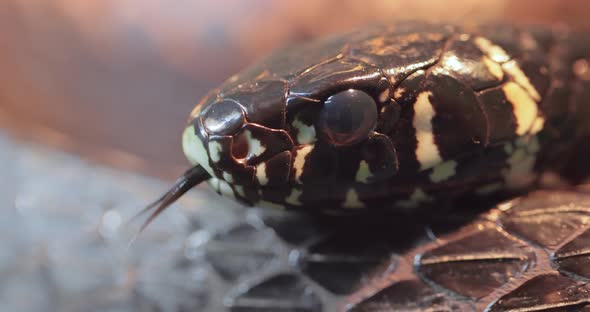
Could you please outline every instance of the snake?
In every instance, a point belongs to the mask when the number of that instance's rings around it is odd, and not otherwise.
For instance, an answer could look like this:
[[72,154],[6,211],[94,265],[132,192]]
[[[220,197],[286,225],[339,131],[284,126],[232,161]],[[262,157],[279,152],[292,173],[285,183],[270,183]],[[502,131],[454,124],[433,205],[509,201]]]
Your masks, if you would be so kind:
[[479,200],[522,193],[536,188],[548,175],[570,184],[576,184],[588,175],[590,94],[590,40],[564,27],[515,26],[503,23],[460,26],[420,21],[408,21],[389,24],[372,25],[346,33],[287,46],[230,78],[203,98],[192,111],[182,135],[182,148],[192,167],[178,179],[171,189],[145,210],[155,209],[147,223],[191,188],[205,181],[217,192],[247,205],[326,214],[385,212],[410,212],[465,198]]

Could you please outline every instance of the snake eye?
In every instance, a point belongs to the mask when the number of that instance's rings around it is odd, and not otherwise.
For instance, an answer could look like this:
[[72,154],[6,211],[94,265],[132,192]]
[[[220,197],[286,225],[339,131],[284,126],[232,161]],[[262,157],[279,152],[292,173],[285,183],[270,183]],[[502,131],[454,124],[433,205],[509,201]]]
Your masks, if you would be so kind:
[[355,144],[367,138],[369,133],[375,128],[377,121],[377,106],[373,98],[365,92],[351,89],[334,94],[325,101],[319,119],[319,128],[326,139],[332,144],[338,146],[343,146]]

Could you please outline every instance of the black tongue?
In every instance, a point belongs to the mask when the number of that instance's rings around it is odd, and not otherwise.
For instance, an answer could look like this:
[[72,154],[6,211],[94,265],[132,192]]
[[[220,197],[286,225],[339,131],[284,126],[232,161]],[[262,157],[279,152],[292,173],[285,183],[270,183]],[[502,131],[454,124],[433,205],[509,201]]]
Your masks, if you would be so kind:
[[145,213],[153,209],[155,209],[141,227],[138,234],[142,232],[157,216],[183,195],[190,189],[211,177],[209,173],[204,168],[199,165],[197,165],[186,171],[182,176],[177,179],[171,189],[164,194],[158,199],[140,211],[132,218],[130,222],[137,219]]

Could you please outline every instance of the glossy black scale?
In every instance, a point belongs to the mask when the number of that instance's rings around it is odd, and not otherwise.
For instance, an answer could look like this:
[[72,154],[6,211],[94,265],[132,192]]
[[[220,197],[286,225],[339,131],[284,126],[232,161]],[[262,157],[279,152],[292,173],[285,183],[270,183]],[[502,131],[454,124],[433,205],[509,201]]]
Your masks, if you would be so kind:
[[245,115],[240,104],[234,101],[229,100],[225,100],[210,106],[208,110],[203,112],[202,116],[203,120],[203,125],[206,131],[211,134],[223,135],[232,134],[241,128],[244,123]]

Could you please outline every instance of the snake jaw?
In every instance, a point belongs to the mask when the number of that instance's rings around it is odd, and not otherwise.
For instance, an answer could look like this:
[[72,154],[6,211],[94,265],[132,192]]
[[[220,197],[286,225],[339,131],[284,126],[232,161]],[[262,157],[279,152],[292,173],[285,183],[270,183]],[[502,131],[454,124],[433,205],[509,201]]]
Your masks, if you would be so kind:
[[[183,149],[187,158],[194,164],[201,164],[210,175],[231,185],[256,185],[260,187],[281,185],[287,183],[290,179],[292,164],[292,151],[294,144],[289,133],[284,130],[270,128],[244,120],[241,127],[229,130],[218,127],[213,131],[206,125],[207,111],[212,111],[210,106],[203,110],[203,115],[195,116],[189,123],[183,135]],[[232,120],[239,120],[239,113],[238,116]],[[226,102],[218,102],[229,106]]]

